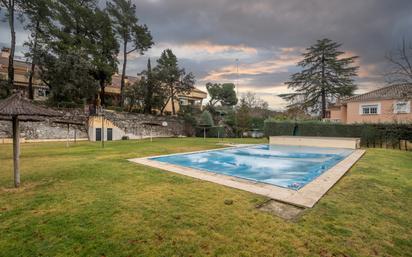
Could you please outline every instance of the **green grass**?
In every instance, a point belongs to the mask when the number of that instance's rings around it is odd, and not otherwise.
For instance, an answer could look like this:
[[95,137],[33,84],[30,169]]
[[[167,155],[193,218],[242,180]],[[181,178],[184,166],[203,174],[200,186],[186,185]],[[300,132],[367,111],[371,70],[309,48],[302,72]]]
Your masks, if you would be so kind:
[[[22,144],[22,188],[13,189],[11,145],[0,145],[0,256],[242,256],[412,256],[412,153],[390,150],[370,149],[356,165],[314,208],[307,210],[297,222],[289,222],[255,209],[256,205],[265,201],[264,197],[214,184],[128,162],[127,158],[215,148],[217,140],[187,139],[157,139],[152,143],[148,141],[124,141],[107,143],[103,150],[97,143],[81,142],[67,149],[63,143]],[[224,205],[224,199],[233,199],[234,205]],[[255,144],[259,141],[246,140]]]

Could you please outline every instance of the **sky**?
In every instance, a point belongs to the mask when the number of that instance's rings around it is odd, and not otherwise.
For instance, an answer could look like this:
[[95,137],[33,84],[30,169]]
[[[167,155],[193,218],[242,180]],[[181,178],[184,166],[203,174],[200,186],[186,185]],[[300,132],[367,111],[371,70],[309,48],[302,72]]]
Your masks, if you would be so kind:
[[[357,63],[360,67],[356,93],[362,93],[385,85],[384,74],[388,66],[385,56],[399,46],[403,38],[412,40],[412,0],[239,0],[131,0],[137,5],[137,15],[141,23],[147,24],[156,44],[142,56],[137,54],[129,55],[127,75],[135,75],[144,69],[148,58],[155,61],[166,47],[172,49],[179,59],[179,64],[189,72],[193,72],[196,77],[196,87],[204,89],[207,82],[223,83],[228,82],[237,83],[239,93],[251,91],[269,103],[270,108],[277,110],[283,109],[288,104],[276,95],[291,92],[284,83],[289,79],[290,75],[299,70],[296,66],[306,48],[315,43],[317,39],[328,38],[342,44],[341,49],[349,55],[359,56]],[[0,47],[9,45],[9,32],[7,23],[0,23]],[[22,45],[27,36],[20,24],[17,28],[17,50],[22,51]]]

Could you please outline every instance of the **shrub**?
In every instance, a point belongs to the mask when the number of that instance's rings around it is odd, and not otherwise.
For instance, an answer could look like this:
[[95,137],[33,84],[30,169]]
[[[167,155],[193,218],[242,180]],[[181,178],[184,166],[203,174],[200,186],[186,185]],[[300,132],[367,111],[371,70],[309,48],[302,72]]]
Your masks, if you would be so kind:
[[314,121],[303,122],[277,121],[267,120],[264,127],[265,135],[268,136],[278,136],[283,135],[294,136],[309,136],[332,137],[359,137],[363,146],[371,147],[382,146],[385,144],[394,148],[400,145],[399,144],[400,140],[405,140],[412,141],[412,124],[342,124]]
[[[229,136],[226,132],[224,127],[213,127],[209,128],[206,128],[206,137],[211,138],[225,138]],[[196,130],[196,137],[201,137],[205,136],[203,134],[204,132],[203,128],[197,127]]]

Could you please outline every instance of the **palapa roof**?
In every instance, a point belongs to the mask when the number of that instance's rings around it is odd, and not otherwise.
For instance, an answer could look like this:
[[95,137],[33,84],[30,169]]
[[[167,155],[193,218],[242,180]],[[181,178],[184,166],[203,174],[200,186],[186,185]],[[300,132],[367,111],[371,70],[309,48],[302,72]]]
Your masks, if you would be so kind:
[[[18,116],[19,121],[26,122],[40,122],[45,121],[45,119],[44,117],[34,116]],[[0,115],[0,122],[1,120],[6,121],[12,121],[12,117],[10,116],[4,116]]]
[[382,100],[403,99],[407,99],[412,98],[412,84],[395,84],[397,85],[393,85],[374,90],[367,93],[354,96],[342,100],[343,103],[352,102],[364,101],[377,100]]
[[1,101],[0,102],[0,116],[6,117],[10,117],[17,116],[23,118],[32,118],[32,116],[37,117],[54,117],[61,116],[61,114],[55,111],[33,104],[30,100],[26,99],[19,93],[16,93],[11,96]]

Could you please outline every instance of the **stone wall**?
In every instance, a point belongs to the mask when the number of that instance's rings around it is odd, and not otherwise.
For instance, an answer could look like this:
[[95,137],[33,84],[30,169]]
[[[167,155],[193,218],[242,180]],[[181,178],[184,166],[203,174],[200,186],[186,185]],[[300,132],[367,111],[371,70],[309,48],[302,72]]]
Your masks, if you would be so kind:
[[[116,135],[113,135],[113,140],[118,140],[125,136],[131,139],[138,139],[150,137],[151,133],[153,137],[169,137],[186,136],[187,127],[183,119],[167,116],[156,116],[140,114],[122,113],[111,111],[105,111],[104,116],[106,120],[110,121],[113,125]],[[93,119],[92,115],[90,118],[85,114],[83,109],[54,109],[61,113],[63,117],[53,118],[49,118],[42,122],[21,122],[21,138],[28,140],[63,139],[67,139],[67,124],[55,123],[64,120],[69,120],[78,123],[82,123],[85,125],[70,125],[69,139],[73,139],[76,133],[76,139],[86,138],[90,138],[93,142],[95,138],[95,128],[99,127],[102,122],[94,124],[89,121]],[[11,122],[7,121],[0,121],[0,138],[12,138],[12,129]],[[152,126],[146,125],[143,123],[152,123],[161,124],[167,122],[167,126]]]
[[[47,118],[41,122],[21,122],[20,124],[21,138],[29,140],[56,139],[67,139],[67,125],[58,123],[56,122],[63,121],[69,121],[77,123],[82,123],[85,125],[70,125],[69,138],[88,138],[87,129],[87,117],[84,113],[82,109],[54,109],[61,113],[63,117],[53,118]],[[12,125],[10,121],[0,121],[0,138],[12,138]]]
[[[156,116],[140,114],[126,113],[121,113],[109,111],[105,111],[104,114],[105,120],[104,124],[105,132],[103,136],[107,141],[107,128],[113,128],[113,140],[119,140],[125,137],[132,139],[140,139],[147,138],[151,136],[156,137],[171,137],[186,136],[186,128],[184,120],[179,118],[167,116]],[[97,128],[101,128],[101,119],[91,119],[89,121],[89,136],[92,141],[96,140],[95,129]],[[149,125],[146,123],[152,123],[160,125],[163,124],[167,126],[157,126]]]

